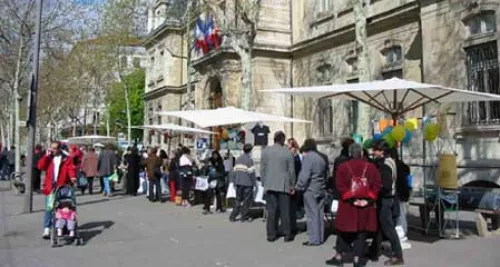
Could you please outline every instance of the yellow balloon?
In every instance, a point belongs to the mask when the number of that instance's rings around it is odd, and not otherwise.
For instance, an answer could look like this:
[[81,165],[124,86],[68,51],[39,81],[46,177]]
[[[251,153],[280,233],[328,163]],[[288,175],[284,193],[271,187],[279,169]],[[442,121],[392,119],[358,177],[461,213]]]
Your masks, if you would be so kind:
[[415,119],[409,119],[405,121],[404,126],[407,129],[411,132],[414,132],[412,131],[416,130],[418,121]]
[[223,129],[222,134],[222,138],[223,140],[227,140],[228,138],[228,130],[227,129]]
[[406,128],[401,125],[396,125],[393,129],[391,134],[392,134],[393,139],[396,141],[401,142],[404,138],[406,134],[405,129]]
[[424,137],[426,140],[431,142],[437,139],[438,136],[440,131],[440,126],[435,123],[429,123],[425,126],[424,131]]

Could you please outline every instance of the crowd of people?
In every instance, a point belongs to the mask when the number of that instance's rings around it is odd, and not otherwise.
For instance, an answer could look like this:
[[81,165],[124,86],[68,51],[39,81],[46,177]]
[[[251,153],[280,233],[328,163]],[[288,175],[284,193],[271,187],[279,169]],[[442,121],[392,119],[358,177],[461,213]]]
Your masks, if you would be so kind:
[[[283,131],[277,131],[274,136],[274,144],[263,148],[258,173],[252,156],[253,146],[249,144],[243,145],[242,155],[230,162],[215,149],[207,159],[201,160],[192,156],[189,148],[181,146],[170,154],[156,148],[140,151],[135,147],[131,147],[121,156],[110,145],[98,153],[94,148],[68,146],[54,141],[46,152],[38,145],[35,152],[37,176],[46,171],[42,192],[47,200],[56,187],[72,182],[80,188],[82,194],[93,194],[94,180],[99,178],[101,191],[104,196],[112,197],[115,183],[120,182],[127,195],[136,196],[147,185],[146,195],[150,202],[166,201],[170,200],[180,206],[189,207],[197,202],[203,204],[203,215],[212,214],[211,207],[215,198],[215,211],[221,213],[226,211],[224,200],[229,186],[235,186],[235,199],[232,211],[229,216],[230,221],[249,222],[253,220],[250,209],[254,202],[255,188],[263,186],[265,194],[266,230],[268,242],[274,242],[283,236],[285,242],[292,242],[298,232],[297,221],[305,212],[308,240],[302,244],[311,247],[323,245],[325,238],[324,212],[334,199],[339,202],[334,225],[337,233],[335,255],[325,264],[339,266],[351,260],[345,255],[355,255],[352,259],[354,266],[365,266],[367,258],[376,261],[381,255],[381,243],[385,238],[390,242],[392,251],[385,265],[392,266],[404,264],[400,239],[395,228],[398,223],[405,225],[404,202],[408,193],[400,179],[409,173],[409,168],[397,157],[397,153],[383,140],[374,143],[370,152],[349,138],[342,143],[342,151],[333,163],[332,171],[326,154],[319,152],[314,139],[306,139],[301,147],[293,137],[287,140]],[[208,187],[203,193],[193,191],[198,176],[207,177]],[[46,210],[43,237],[49,238],[53,214]],[[371,245],[367,249],[367,241],[371,239]],[[168,199],[162,196],[169,195]]]

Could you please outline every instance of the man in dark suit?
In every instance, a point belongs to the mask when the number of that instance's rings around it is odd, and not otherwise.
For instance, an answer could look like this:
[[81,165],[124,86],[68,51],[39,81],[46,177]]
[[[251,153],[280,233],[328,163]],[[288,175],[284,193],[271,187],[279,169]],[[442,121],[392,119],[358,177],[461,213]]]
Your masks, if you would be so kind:
[[294,238],[291,227],[290,206],[290,196],[295,194],[294,187],[296,178],[294,160],[293,156],[289,150],[284,146],[286,137],[282,131],[277,131],[274,136],[274,145],[264,149],[262,153],[260,173],[266,194],[266,203],[268,215],[267,222],[267,241],[274,242],[278,237],[278,223],[281,217],[281,222],[285,237],[285,242],[293,241]]

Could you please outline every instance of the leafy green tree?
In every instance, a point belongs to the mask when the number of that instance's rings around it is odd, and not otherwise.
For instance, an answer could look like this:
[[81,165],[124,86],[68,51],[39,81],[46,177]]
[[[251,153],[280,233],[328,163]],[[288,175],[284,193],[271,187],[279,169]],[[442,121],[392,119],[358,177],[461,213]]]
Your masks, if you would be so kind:
[[[112,123],[111,127],[112,135],[116,135],[118,132],[127,130],[127,115],[126,108],[127,104],[123,94],[126,87],[128,90],[128,98],[130,103],[131,125],[142,125],[144,120],[144,102],[142,98],[145,85],[145,71],[142,69],[137,69],[123,78],[123,82],[119,82],[112,85],[109,92],[108,101],[110,120]],[[137,139],[142,140],[142,131],[134,128],[132,131],[131,141]]]

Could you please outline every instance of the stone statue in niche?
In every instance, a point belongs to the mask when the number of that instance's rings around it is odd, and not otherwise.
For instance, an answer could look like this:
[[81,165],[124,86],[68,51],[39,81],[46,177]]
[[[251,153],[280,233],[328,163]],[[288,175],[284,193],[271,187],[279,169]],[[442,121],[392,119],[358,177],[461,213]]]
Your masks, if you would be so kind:
[[316,75],[317,83],[322,84],[324,84],[331,83],[333,76],[333,69],[332,65],[327,62],[324,58],[320,60],[318,65],[319,65],[316,69]]

